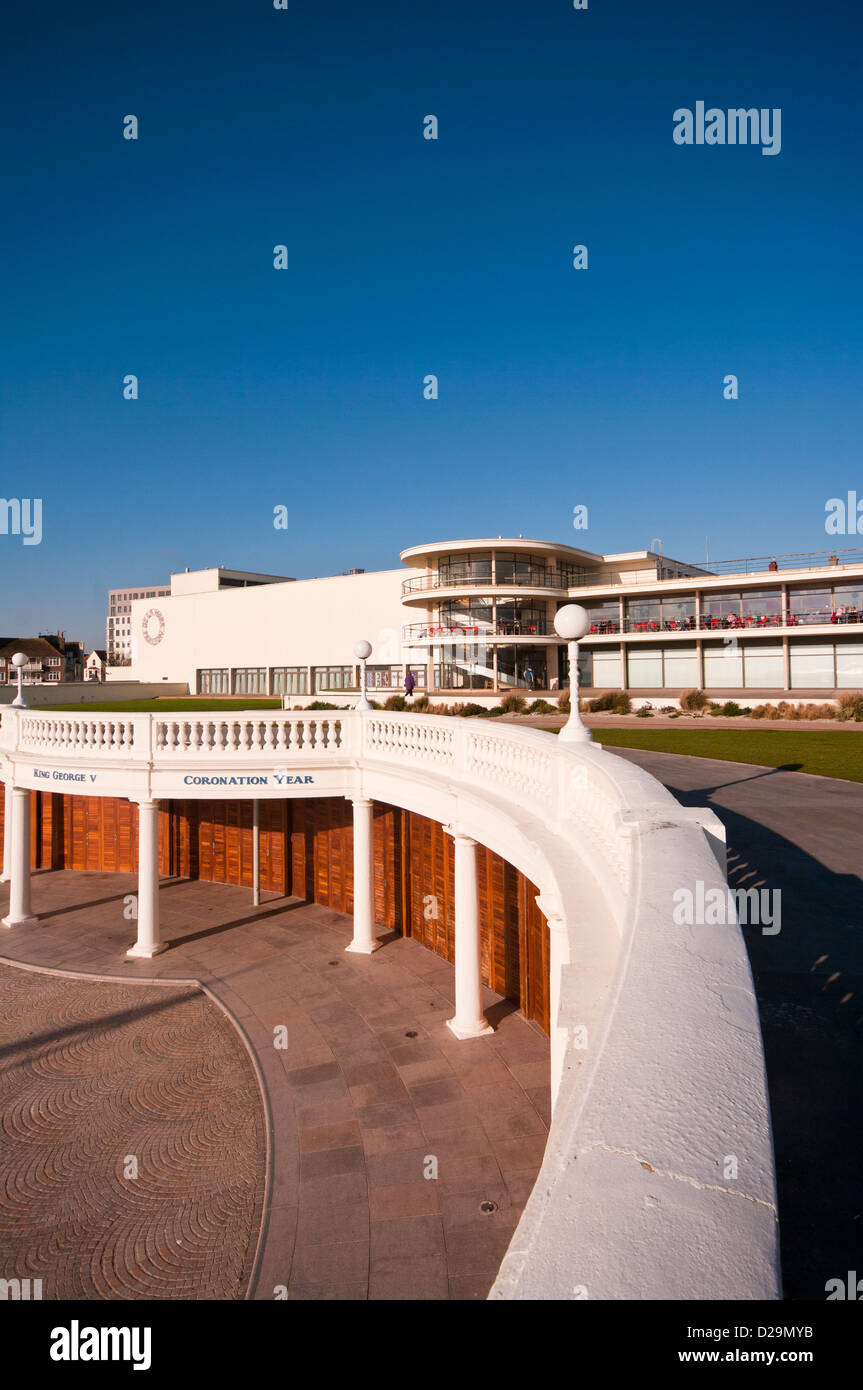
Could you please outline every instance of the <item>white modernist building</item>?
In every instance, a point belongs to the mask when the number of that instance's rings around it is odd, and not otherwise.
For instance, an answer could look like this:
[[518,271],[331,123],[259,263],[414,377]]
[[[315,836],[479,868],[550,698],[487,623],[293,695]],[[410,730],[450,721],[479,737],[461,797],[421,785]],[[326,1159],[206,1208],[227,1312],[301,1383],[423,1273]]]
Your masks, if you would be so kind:
[[359,691],[360,667],[352,649],[359,638],[371,642],[367,679],[372,698],[399,691],[409,670],[419,691],[450,702],[491,701],[510,689],[543,692],[551,699],[569,684],[567,648],[554,632],[554,615],[573,600],[587,609],[591,623],[579,655],[582,691],[626,689],[638,700],[660,695],[672,702],[685,689],[698,688],[727,699],[830,698],[843,690],[863,688],[863,552],[856,550],[770,557],[699,565],[678,562],[651,550],[604,555],[552,542],[498,537],[415,546],[401,552],[401,569],[291,581],[256,575],[250,587],[227,587],[236,572],[215,569],[172,575],[170,592],[129,602],[131,676],[143,682],[184,682],[199,695],[283,696],[295,706]]

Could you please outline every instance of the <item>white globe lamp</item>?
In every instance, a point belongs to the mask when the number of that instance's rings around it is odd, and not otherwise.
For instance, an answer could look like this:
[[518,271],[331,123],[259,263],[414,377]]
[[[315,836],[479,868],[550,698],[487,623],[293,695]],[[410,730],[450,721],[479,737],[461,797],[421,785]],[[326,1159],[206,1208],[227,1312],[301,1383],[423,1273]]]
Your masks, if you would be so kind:
[[16,698],[12,702],[12,706],[20,708],[28,708],[28,707],[23,695],[23,668],[27,664],[28,658],[26,654],[21,652],[16,652],[11,659],[12,663],[17,669],[18,689]]
[[583,723],[579,709],[578,670],[578,641],[586,635],[590,625],[590,618],[585,609],[578,604],[568,604],[557,611],[554,620],[554,626],[558,635],[568,643],[568,649],[570,680],[570,713],[568,721],[560,730],[559,738],[565,742],[588,742],[592,740],[592,733]]
[[355,708],[361,710],[371,709],[371,705],[367,697],[366,670],[366,662],[372,651],[372,645],[364,638],[355,643],[353,650],[355,655],[361,663],[361,691],[360,698],[357,702]]

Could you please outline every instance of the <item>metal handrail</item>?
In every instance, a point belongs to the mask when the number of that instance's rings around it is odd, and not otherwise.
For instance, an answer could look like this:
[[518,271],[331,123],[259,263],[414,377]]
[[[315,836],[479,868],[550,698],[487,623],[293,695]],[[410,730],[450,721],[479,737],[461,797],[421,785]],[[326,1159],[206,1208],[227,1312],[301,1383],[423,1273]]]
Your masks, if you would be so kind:
[[469,641],[501,636],[524,637],[547,636],[554,635],[553,625],[546,620],[513,622],[452,624],[441,623],[411,624],[402,627],[402,640],[407,642],[412,640]]
[[568,576],[564,576],[558,569],[550,568],[533,571],[526,575],[515,575],[504,580],[498,574],[493,581],[490,574],[475,576],[468,574],[455,574],[445,577],[438,574],[413,577],[402,582],[402,595],[443,588],[482,587],[492,592],[513,587],[526,588],[549,588],[565,591],[574,586]]

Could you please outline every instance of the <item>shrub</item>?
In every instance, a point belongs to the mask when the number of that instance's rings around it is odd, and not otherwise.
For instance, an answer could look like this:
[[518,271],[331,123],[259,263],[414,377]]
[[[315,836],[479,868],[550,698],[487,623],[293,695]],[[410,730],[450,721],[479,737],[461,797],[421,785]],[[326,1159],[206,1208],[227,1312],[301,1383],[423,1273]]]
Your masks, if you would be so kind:
[[411,701],[411,707],[414,711],[421,712],[433,712],[433,708],[428,695],[422,695]]
[[508,714],[521,713],[525,711],[527,707],[527,702],[525,698],[515,692],[510,692],[505,696],[501,702],[501,708],[503,712]]
[[571,710],[570,694],[568,690],[559,697],[557,704],[557,712],[565,714],[569,714]]
[[470,717],[485,714],[485,707],[474,702],[470,702],[457,708],[456,713],[461,716]]
[[672,716],[678,715],[680,712],[675,706],[668,705],[661,707],[660,712],[665,715]]
[[736,701],[730,700],[721,705],[714,703],[711,704],[710,711],[711,716],[716,717],[737,717],[750,711],[742,709]]
[[838,697],[838,710],[834,711],[834,716],[843,721],[853,720],[858,722],[863,720],[863,693],[856,691],[848,691]]
[[653,705],[649,702],[645,702],[636,712],[636,717],[645,718],[653,717]]
[[536,714],[548,714],[556,712],[555,707],[541,697],[530,704],[526,712],[531,715]]
[[624,690],[606,692],[587,703],[590,712],[611,712],[617,714],[631,714],[631,699]]
[[680,707],[683,712],[691,714],[702,713],[711,703],[703,690],[697,689],[692,689],[680,693]]
[[346,706],[342,706],[323,701],[312,701],[305,709],[312,711],[339,710],[349,708]]
[[398,711],[403,711],[409,707],[406,698],[401,695],[395,694],[388,697],[384,703],[384,709]]
[[505,712],[501,706],[496,706],[489,709],[483,709],[481,717],[487,717],[492,718],[501,716]]

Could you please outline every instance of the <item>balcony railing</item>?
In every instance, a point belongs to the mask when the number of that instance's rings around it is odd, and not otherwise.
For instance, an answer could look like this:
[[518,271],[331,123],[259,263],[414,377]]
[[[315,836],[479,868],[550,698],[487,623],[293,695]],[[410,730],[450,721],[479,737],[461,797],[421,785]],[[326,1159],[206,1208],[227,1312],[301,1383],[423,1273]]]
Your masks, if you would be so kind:
[[451,643],[480,641],[495,637],[531,637],[555,635],[552,624],[545,620],[515,622],[448,624],[413,624],[402,626],[402,642],[408,642],[429,640]]
[[[619,587],[623,585],[649,584],[676,579],[691,579],[696,586],[699,579],[734,575],[777,574],[790,571],[823,569],[834,573],[847,567],[863,567],[863,548],[849,548],[841,550],[808,552],[720,561],[681,563],[659,559],[650,563],[646,561],[643,570],[628,575],[624,571],[612,576],[608,570],[585,571],[576,587]],[[645,573],[644,569],[652,569],[652,573]]]
[[784,615],[778,613],[745,615],[729,614],[722,615],[702,614],[699,620],[692,616],[676,619],[625,619],[622,625],[617,620],[603,620],[590,624],[587,636],[630,634],[687,632],[698,633],[729,630],[758,631],[813,625],[851,625],[863,623],[863,611],[848,607],[844,613],[823,609],[797,612],[789,611]]
[[479,587],[492,592],[496,589],[516,587],[543,588],[565,590],[583,581],[582,575],[568,574],[554,568],[536,568],[506,576],[498,572],[493,581],[490,573],[479,574],[453,571],[445,575],[438,574],[412,577],[402,583],[402,595],[444,588]]

